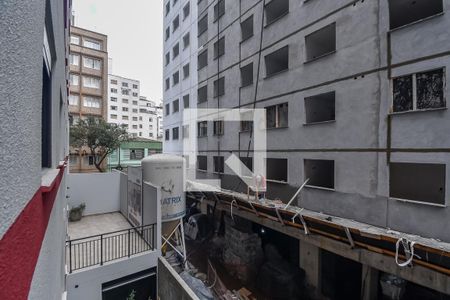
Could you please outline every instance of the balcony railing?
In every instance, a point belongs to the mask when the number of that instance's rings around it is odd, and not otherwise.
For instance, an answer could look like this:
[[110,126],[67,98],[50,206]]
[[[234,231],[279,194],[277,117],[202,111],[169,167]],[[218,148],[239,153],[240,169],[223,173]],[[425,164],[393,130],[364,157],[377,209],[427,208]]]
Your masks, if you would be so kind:
[[141,226],[123,230],[66,241],[66,255],[69,266],[69,272],[97,265],[103,265],[104,263],[135,255],[141,253],[155,250],[155,230],[156,224]]

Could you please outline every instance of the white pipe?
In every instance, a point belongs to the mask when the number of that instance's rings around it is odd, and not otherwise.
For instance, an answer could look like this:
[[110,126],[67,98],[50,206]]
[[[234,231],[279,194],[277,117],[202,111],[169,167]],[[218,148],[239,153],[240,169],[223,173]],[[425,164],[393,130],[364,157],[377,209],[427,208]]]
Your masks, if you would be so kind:
[[293,201],[298,195],[303,188],[308,182],[310,179],[308,178],[297,191],[294,195],[286,205],[284,208],[286,210],[290,205]]

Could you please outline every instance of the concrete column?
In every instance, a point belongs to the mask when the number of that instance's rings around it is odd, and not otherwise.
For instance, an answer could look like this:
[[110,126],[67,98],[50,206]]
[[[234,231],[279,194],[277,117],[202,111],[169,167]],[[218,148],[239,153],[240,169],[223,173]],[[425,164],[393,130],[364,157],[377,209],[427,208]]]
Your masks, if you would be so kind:
[[321,287],[321,265],[320,248],[311,244],[307,243],[303,241],[299,241],[299,262],[300,266],[305,272],[307,285],[315,288],[316,292],[320,293]]
[[379,272],[378,270],[367,265],[363,264],[362,269],[362,282],[361,286],[362,292],[361,290],[362,298],[364,300],[376,300],[378,295],[378,288]]

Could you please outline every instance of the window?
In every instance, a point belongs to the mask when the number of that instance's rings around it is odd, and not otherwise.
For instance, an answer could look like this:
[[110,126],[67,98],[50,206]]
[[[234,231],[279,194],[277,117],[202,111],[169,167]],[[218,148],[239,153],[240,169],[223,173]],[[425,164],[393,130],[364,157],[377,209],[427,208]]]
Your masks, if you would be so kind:
[[179,99],[175,100],[172,102],[173,112],[174,113],[179,112],[179,100],[177,100]]
[[116,88],[112,88],[110,89],[111,93],[117,93],[118,92]]
[[324,122],[331,121],[335,121],[335,91],[329,92],[305,98],[305,106],[306,124],[311,124]]
[[134,89],[138,89],[138,85],[137,84],[133,84],[132,87]]
[[266,107],[266,112],[267,128],[283,128],[288,127],[288,103],[282,103],[284,104],[280,104],[272,106]]
[[130,149],[130,160],[140,160],[144,158],[144,149]]
[[207,171],[207,156],[197,156],[197,169],[203,171]]
[[206,49],[198,55],[198,70],[200,70],[208,65],[208,60],[207,49]]
[[436,70],[428,71],[405,76],[399,77],[393,79],[393,112],[402,112],[416,110],[421,110],[441,108],[447,107],[444,95],[444,69],[438,69]]
[[337,24],[333,23],[329,25],[312,33],[305,37],[306,56],[307,62],[330,54],[336,52],[336,25]]
[[179,71],[176,71],[172,76],[173,82],[173,86],[177,85],[179,82]]
[[168,102],[165,106],[165,114],[166,116],[170,115],[170,105]]
[[118,107],[116,106],[110,106],[110,109],[113,110],[117,110]]
[[214,21],[216,21],[222,16],[225,14],[225,0],[218,0],[218,2],[214,7]]
[[124,112],[128,112],[130,110],[126,107],[122,107],[122,111]]
[[110,115],[111,119],[117,119],[117,114],[112,114]]
[[214,59],[216,59],[221,56],[225,54],[225,37],[223,37],[218,40],[218,41],[214,43]]
[[170,1],[168,1],[165,6],[166,8],[166,17],[169,13],[170,11]]
[[129,95],[129,90],[127,89],[122,88],[121,92],[123,96],[124,95]]
[[224,88],[225,82],[225,77],[222,77],[214,81],[213,86],[214,89],[213,90],[214,97],[216,97],[223,96],[225,93],[225,86]]
[[170,86],[170,78],[166,78],[165,83],[165,89],[168,90],[169,90]]
[[425,0],[407,1],[389,0],[390,29],[394,29],[438,14],[443,12],[443,0]]
[[134,100],[132,101],[132,105],[138,105],[138,101]]
[[122,82],[122,87],[128,87],[128,83],[126,82]]
[[253,15],[252,15],[241,23],[241,40],[244,41],[248,39],[253,36],[254,32],[253,25]]
[[253,63],[251,63],[245,66],[240,69],[241,73],[241,86],[244,87],[248,86],[253,84]]
[[80,45],[80,37],[76,35],[71,35],[70,38],[70,42],[71,44]]
[[334,189],[334,170],[335,168],[333,160],[324,160],[304,159],[304,180],[309,179],[307,185],[310,186],[319,187],[323,188]]
[[189,94],[187,94],[183,96],[183,107],[185,108],[189,108],[190,106],[190,99]]
[[165,139],[166,141],[170,140],[170,131],[171,130],[167,129],[165,131]]
[[179,138],[179,127],[175,127],[173,128],[172,129],[172,139],[174,140],[178,140]]
[[79,76],[74,74],[70,74],[69,79],[69,81],[70,85],[77,86],[79,85]]
[[206,137],[207,135],[207,121],[202,121],[197,123],[198,134],[196,135],[199,137]]
[[189,77],[190,73],[190,68],[189,63],[183,66],[183,78],[185,79]]
[[122,103],[127,104],[129,103],[129,100],[125,98],[123,98],[122,101]]
[[70,60],[70,64],[74,66],[79,66],[79,60],[80,56],[79,55],[71,54],[69,56]]
[[[138,121],[138,118],[134,116],[132,117],[132,121]],[[135,126],[137,125],[133,125]],[[133,110],[133,112],[134,112],[134,111]],[[136,127],[136,128],[137,128],[138,127]]]
[[189,125],[186,125],[182,126],[182,136],[184,139],[189,138]]
[[288,178],[288,159],[268,158],[267,157],[266,162],[267,179],[276,181],[287,182]]
[[83,86],[86,87],[91,88],[100,89],[101,81],[101,79],[99,78],[87,76],[83,76]]
[[79,104],[79,95],[71,94],[69,96],[69,105],[78,106]]
[[188,2],[183,8],[183,20],[187,18],[189,16],[190,12],[190,3]]
[[110,100],[113,102],[117,102],[117,98],[115,97],[110,97]]
[[134,92],[133,91],[132,96],[137,97],[138,97],[138,93]]
[[197,103],[207,102],[207,85],[204,86],[199,88],[197,92],[198,96],[197,99]]
[[170,27],[167,27],[165,31],[165,40],[167,41],[169,39],[170,35]]
[[179,43],[178,43],[173,47],[172,51],[173,49],[173,59],[175,59],[179,54]]
[[446,168],[445,164],[413,163],[396,163],[390,162],[390,177],[389,181],[390,197],[401,199],[424,202],[434,204],[445,205]]
[[253,126],[253,122],[251,121],[245,121],[245,120],[240,122],[240,131],[243,132],[251,131]]
[[165,55],[165,65],[167,66],[170,62],[170,52],[167,52]]
[[289,48],[290,47],[286,46],[280,49],[279,49],[272,53],[265,56],[266,74],[266,76],[270,76],[289,69]]
[[222,120],[217,120],[213,122],[213,134],[216,136],[220,136],[224,134],[224,121]]
[[89,96],[84,96],[83,99],[83,105],[84,107],[95,108],[100,108],[101,104],[101,98]]
[[206,14],[203,18],[198,21],[198,36],[202,35],[206,30],[207,32],[208,26],[208,15]]
[[177,15],[173,21],[172,24],[173,28],[173,32],[175,32],[179,27],[179,15]]
[[87,68],[95,69],[96,70],[100,70],[101,68],[101,60],[87,57],[83,57],[83,66]]
[[83,46],[88,48],[97,50],[101,50],[102,46],[101,42],[99,41],[94,40],[84,39],[83,44]]
[[285,15],[289,12],[289,0],[272,0],[265,6],[266,24],[267,25],[268,25],[276,21]]
[[222,156],[214,156],[213,158],[213,162],[214,172],[217,173],[224,173],[224,157]]
[[117,85],[117,80],[111,79],[110,82],[112,84]]
[[189,32],[183,36],[183,49],[186,49],[190,44],[190,34]]

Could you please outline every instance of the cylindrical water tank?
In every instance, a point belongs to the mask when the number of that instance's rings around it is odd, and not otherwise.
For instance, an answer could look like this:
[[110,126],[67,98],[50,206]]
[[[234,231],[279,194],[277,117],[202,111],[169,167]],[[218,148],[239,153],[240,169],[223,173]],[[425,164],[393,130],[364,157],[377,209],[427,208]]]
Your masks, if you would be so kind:
[[179,156],[164,154],[155,154],[142,159],[141,163],[142,165],[143,181],[147,181],[157,186],[161,186],[161,222],[167,222],[183,218],[186,212],[186,206],[184,188],[183,168],[184,158]]

